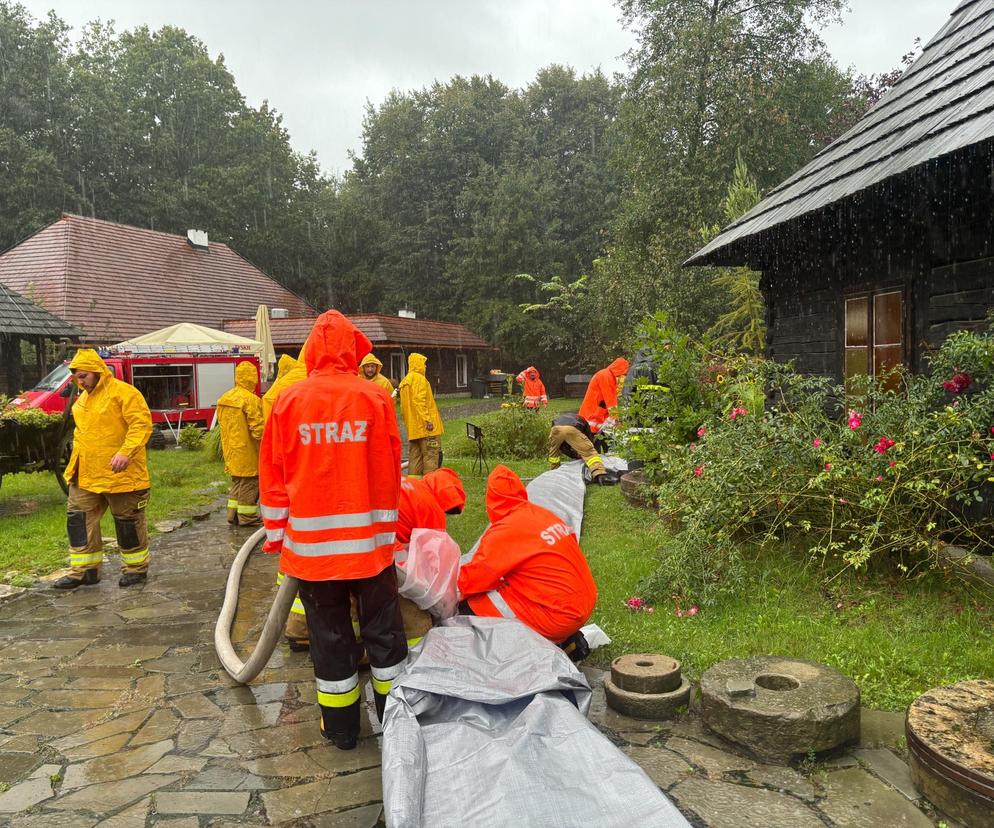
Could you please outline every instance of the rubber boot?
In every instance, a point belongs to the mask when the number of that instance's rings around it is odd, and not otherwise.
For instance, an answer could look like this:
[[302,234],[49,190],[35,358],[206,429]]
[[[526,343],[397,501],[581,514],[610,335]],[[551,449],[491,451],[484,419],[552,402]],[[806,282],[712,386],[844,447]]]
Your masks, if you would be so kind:
[[321,712],[320,728],[322,736],[330,741],[340,750],[350,750],[356,748],[360,727],[360,700],[341,708],[327,707],[319,704]]

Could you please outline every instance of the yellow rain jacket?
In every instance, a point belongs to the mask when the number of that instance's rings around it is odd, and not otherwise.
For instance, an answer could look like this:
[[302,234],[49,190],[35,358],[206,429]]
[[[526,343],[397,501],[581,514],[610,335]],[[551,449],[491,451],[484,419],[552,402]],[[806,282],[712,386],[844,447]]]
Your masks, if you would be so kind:
[[287,355],[280,356],[277,377],[272,386],[267,390],[262,399],[263,417],[267,423],[273,407],[281,391],[307,377],[307,370],[303,358],[304,349],[302,349],[299,358],[295,359]]
[[235,387],[224,394],[217,400],[217,413],[226,472],[234,477],[254,477],[258,475],[258,454],[264,426],[262,400],[253,392],[259,379],[256,367],[252,362],[244,361],[237,365],[235,372]]
[[[427,357],[417,353],[411,353],[408,357],[409,371],[399,385],[401,413],[405,423],[409,441],[431,436],[440,436],[444,431],[441,418],[434,397],[431,386],[426,376]],[[431,422],[434,426],[430,432],[426,429],[426,422]]]
[[[72,413],[75,425],[72,454],[63,475],[69,483],[76,477],[79,488],[96,493],[113,493],[137,491],[151,488],[147,466],[146,445],[152,433],[151,413],[143,396],[135,387],[115,378],[97,352],[91,349],[79,349],[70,364],[70,370],[82,370],[101,374],[97,384],[92,392],[83,391],[73,406]],[[109,465],[115,453],[130,457],[128,468],[116,474]]]
[[377,366],[377,372],[370,380],[385,390],[388,394],[392,395],[394,390],[393,384],[385,377],[381,374],[383,363],[370,352],[362,360],[359,365],[359,374],[365,379],[366,377],[363,371],[364,366],[371,364]]

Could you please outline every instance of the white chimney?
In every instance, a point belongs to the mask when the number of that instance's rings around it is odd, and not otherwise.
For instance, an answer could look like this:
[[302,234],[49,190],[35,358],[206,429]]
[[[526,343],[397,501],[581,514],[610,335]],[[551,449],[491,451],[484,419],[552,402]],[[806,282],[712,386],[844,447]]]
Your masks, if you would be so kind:
[[289,318],[289,313],[288,309],[284,308],[279,308],[273,307],[270,312],[270,319],[284,319]]
[[209,247],[208,232],[194,229],[189,229],[187,235],[188,243],[196,250],[202,250],[207,251]]
[[398,317],[410,319],[416,319],[416,312],[405,307],[398,311]]

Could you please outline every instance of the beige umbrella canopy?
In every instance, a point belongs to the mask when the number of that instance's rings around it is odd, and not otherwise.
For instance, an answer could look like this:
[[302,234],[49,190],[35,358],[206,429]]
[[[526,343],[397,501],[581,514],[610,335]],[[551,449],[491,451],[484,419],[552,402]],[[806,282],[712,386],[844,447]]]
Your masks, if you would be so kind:
[[124,349],[129,347],[154,346],[180,348],[187,346],[221,346],[229,348],[236,347],[252,353],[259,353],[260,342],[255,340],[193,323],[178,323],[171,326],[138,336],[117,344],[113,348]]
[[268,307],[263,304],[258,306],[256,317],[256,327],[255,336],[260,344],[259,358],[263,381],[268,381],[272,378],[275,370],[276,358],[273,342]]

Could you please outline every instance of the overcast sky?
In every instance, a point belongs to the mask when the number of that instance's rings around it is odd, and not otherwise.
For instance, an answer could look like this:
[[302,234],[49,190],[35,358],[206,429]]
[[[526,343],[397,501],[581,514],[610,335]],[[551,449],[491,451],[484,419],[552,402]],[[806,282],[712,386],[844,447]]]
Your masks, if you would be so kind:
[[[607,73],[624,70],[623,54],[633,42],[617,21],[617,12],[610,0],[285,0],[279,3],[272,0],[19,0],[37,18],[51,9],[75,28],[94,18],[114,20],[119,31],[145,23],[154,29],[166,24],[179,25],[205,42],[213,57],[221,52],[241,91],[254,107],[266,99],[281,113],[297,150],[315,150],[324,171],[340,172],[349,167],[348,150],[359,150],[365,101],[380,103],[392,88],[415,89],[456,74],[490,73],[513,87],[525,86],[542,66],[563,62],[583,73],[599,67]],[[955,8],[955,0],[850,0],[853,11],[825,34],[829,49],[841,65],[869,74],[894,68],[918,36],[926,42]]]

